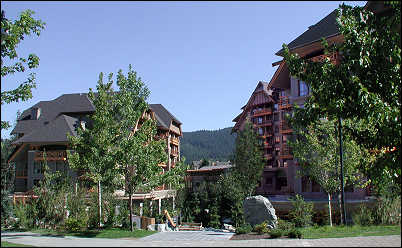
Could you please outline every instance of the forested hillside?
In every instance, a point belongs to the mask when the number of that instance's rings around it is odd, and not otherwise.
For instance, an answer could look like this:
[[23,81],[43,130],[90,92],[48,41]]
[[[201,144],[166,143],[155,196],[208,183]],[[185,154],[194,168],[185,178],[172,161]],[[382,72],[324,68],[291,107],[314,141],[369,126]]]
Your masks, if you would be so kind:
[[186,158],[186,162],[189,164],[193,161],[203,159],[203,158],[208,159],[223,161],[229,160],[232,156],[234,149],[236,134],[230,134],[232,127],[216,130],[204,130],[189,132],[183,132],[183,136],[181,139],[181,156]]

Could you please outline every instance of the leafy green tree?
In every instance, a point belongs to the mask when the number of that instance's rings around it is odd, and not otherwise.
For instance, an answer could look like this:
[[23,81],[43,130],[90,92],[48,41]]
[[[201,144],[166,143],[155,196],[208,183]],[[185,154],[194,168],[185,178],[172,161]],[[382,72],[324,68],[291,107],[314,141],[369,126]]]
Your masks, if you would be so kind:
[[254,131],[250,122],[246,122],[244,129],[240,131],[236,139],[235,156],[234,163],[235,165],[232,172],[237,179],[238,185],[248,196],[252,195],[261,177],[262,172],[264,167],[263,154],[260,147],[259,138],[258,134]]
[[346,131],[351,134],[358,144],[362,144],[367,149],[377,152],[377,160],[365,169],[365,174],[373,181],[374,185],[380,188],[384,185],[389,185],[384,181],[390,181],[397,185],[396,189],[400,194],[401,173],[400,160],[401,135],[402,129],[400,114],[401,99],[400,95],[401,79],[400,67],[401,63],[400,16],[400,2],[393,1],[384,3],[390,11],[378,15],[359,6],[353,7],[343,4],[339,6],[337,19],[340,33],[344,38],[344,42],[330,47],[324,39],[322,43],[326,54],[338,53],[340,64],[334,64],[328,59],[319,62],[315,62],[301,58],[296,54],[291,54],[284,44],[284,58],[292,75],[308,83],[311,90],[311,95],[305,104],[305,108],[295,113],[296,117],[306,125],[323,117],[333,118],[337,117],[353,120],[345,124]]
[[96,109],[95,113],[90,116],[90,123],[84,125],[80,125],[77,129],[77,136],[68,136],[73,152],[68,151],[68,160],[71,168],[84,171],[84,177],[89,178],[92,182],[97,184],[98,200],[98,226],[102,227],[102,196],[101,198],[102,189],[101,185],[112,188],[117,187],[122,178],[119,173],[117,161],[116,148],[116,139],[120,134],[117,125],[115,113],[115,106],[113,101],[114,93],[112,86],[112,74],[109,75],[107,84],[103,82],[103,73],[100,73],[97,88],[96,95],[91,88],[88,95]]
[[[8,75],[18,72],[24,72],[26,68],[33,69],[39,67],[39,57],[34,54],[28,55],[28,58],[19,57],[16,50],[16,49],[23,38],[32,34],[40,35],[41,29],[44,29],[45,23],[40,20],[36,20],[31,16],[35,13],[30,10],[26,10],[21,13],[18,20],[13,21],[6,19],[4,9],[1,13],[1,77],[3,78]],[[28,100],[28,99],[32,98],[32,88],[36,88],[35,73],[30,73],[26,81],[20,84],[16,89],[8,91],[1,91],[1,104]],[[1,129],[8,129],[11,125],[6,121],[1,121]],[[13,62],[14,60],[18,60],[18,62]]]
[[[319,122],[305,127],[294,125],[292,126],[297,138],[294,141],[288,140],[289,145],[292,149],[294,156],[298,161],[301,167],[297,172],[300,177],[305,176],[318,183],[327,194],[328,198],[329,222],[332,227],[331,195],[340,192],[340,166],[338,162],[339,153],[337,148],[338,144],[336,125],[335,121],[322,120]],[[363,168],[365,164],[370,162],[370,154],[364,149],[359,146],[352,140],[348,137],[344,137],[344,176],[346,185],[361,186],[365,186],[365,181],[359,172],[359,168]]]

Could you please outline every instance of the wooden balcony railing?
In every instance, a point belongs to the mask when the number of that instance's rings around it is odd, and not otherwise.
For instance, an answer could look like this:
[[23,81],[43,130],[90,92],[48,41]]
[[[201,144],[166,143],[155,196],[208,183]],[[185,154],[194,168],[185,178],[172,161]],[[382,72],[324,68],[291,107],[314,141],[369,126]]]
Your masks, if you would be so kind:
[[176,156],[178,156],[178,151],[176,150],[171,150],[171,155]]
[[287,145],[283,145],[281,150],[280,157],[280,158],[285,159],[290,159],[294,157],[292,156],[290,147]]
[[172,136],[171,141],[171,143],[174,145],[179,146],[179,139],[177,138],[173,138]]
[[259,110],[255,110],[252,114],[253,117],[261,116],[265,115],[269,115],[272,114],[272,109],[270,108],[266,108]]
[[25,169],[21,170],[16,170],[16,175],[17,179],[19,177],[27,177],[28,175],[27,170]]
[[267,120],[265,121],[264,121],[260,123],[257,122],[255,125],[260,127],[267,126],[272,126],[272,120]]
[[290,108],[293,106],[290,103],[289,97],[287,96],[280,96],[279,99],[279,103],[278,105],[280,110],[283,109]]
[[281,121],[280,124],[280,132],[281,134],[290,133],[293,131],[291,127],[288,125],[286,121]]
[[269,142],[264,142],[264,148],[272,148],[272,144],[268,143]]
[[329,55],[325,55],[325,54],[313,57],[314,58],[310,58],[311,61],[316,62],[321,62],[325,60],[327,58],[329,58],[331,63],[338,65],[340,62],[340,60],[338,52],[336,52]]
[[[67,160],[67,152],[64,150],[58,150],[54,151],[46,151],[46,157],[47,161],[52,161]],[[39,151],[35,153],[34,160],[39,160],[43,161],[44,159],[43,157],[44,153],[43,151]]]
[[272,159],[272,154],[264,154],[264,158],[268,160]]

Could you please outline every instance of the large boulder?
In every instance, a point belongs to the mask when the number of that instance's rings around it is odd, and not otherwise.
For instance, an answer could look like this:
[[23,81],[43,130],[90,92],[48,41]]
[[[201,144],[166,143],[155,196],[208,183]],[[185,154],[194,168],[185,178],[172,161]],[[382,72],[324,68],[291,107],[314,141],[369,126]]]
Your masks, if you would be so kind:
[[248,197],[243,201],[244,216],[246,222],[253,226],[260,224],[266,220],[268,224],[268,228],[272,229],[277,227],[277,217],[275,213],[273,206],[267,198],[260,195]]

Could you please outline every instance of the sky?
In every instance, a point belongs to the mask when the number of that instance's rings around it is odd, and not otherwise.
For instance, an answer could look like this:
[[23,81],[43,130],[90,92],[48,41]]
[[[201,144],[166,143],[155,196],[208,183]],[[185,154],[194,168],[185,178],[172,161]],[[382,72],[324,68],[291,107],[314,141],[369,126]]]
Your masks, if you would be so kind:
[[[26,57],[32,52],[41,58],[38,69],[6,76],[1,78],[1,92],[14,89],[27,78],[28,73],[36,72],[37,88],[33,90],[33,98],[27,101],[1,105],[1,119],[15,123],[17,111],[24,111],[40,101],[47,101],[55,99],[63,94],[76,93],[87,93],[90,88],[95,89],[100,73],[116,75],[120,68],[126,75],[130,63],[151,92],[148,103],[160,103],[182,123],[182,131],[215,130],[234,126],[233,120],[241,111],[241,107],[245,105],[259,81],[269,82],[277,67],[273,67],[272,63],[281,60],[275,53],[281,49],[283,42],[287,44],[296,38],[339,6],[342,2],[354,6],[364,6],[366,1],[256,1],[191,2],[187,1],[173,2],[106,1],[76,2],[51,1],[37,2],[1,1],[1,7],[9,20],[15,20],[23,10],[30,9],[35,12],[34,18],[44,21],[46,25],[40,36],[26,37],[19,45],[17,49],[19,56]],[[8,138],[12,128],[1,131],[1,138]]]

